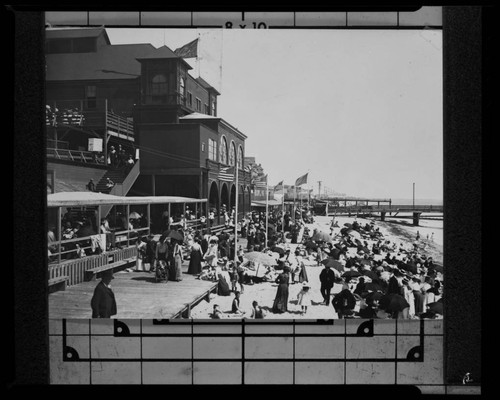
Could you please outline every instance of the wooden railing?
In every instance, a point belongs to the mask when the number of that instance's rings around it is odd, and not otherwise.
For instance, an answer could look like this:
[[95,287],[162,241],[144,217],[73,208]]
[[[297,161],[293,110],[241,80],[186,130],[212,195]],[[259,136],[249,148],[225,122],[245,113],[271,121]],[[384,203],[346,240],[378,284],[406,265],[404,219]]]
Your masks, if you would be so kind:
[[64,276],[69,277],[68,284],[69,286],[78,284],[84,281],[85,271],[130,258],[136,257],[137,253],[137,249],[135,245],[122,249],[114,250],[97,255],[88,256],[83,258],[64,261],[58,264],[48,265],[48,280]]
[[74,150],[63,149],[47,148],[46,151],[47,158],[52,158],[54,159],[71,161],[85,163],[100,165],[104,165],[104,158],[100,156],[97,156],[95,152]]
[[125,135],[128,140],[134,137],[134,128],[133,123],[126,118],[120,116],[116,114],[109,110],[106,117],[107,125],[108,130],[111,130],[121,135]]

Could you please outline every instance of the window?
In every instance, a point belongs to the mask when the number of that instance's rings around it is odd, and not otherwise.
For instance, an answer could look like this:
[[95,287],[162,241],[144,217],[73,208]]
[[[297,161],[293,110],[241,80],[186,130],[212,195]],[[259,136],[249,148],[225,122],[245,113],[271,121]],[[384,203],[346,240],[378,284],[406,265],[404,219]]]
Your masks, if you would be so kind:
[[192,93],[188,92],[187,93],[187,100],[188,106],[192,107],[193,103],[192,105]]
[[96,106],[96,86],[92,85],[90,86],[86,86],[85,89],[85,96],[87,104],[87,108],[95,108]]
[[202,142],[201,151],[204,152],[205,152],[205,142]]
[[215,101],[212,101],[212,114],[210,115],[216,116],[216,106]]
[[181,77],[180,80],[180,89],[181,99],[184,99],[185,95],[185,81],[184,77]]
[[239,146],[238,149],[238,157],[237,161],[238,169],[242,169],[243,167],[243,151],[241,146]]
[[152,79],[151,92],[152,95],[163,95],[167,93],[167,81],[165,76],[161,74],[157,74],[159,75],[155,75]]
[[229,154],[229,165],[231,166],[235,166],[236,150],[234,142],[231,142],[231,148]]
[[201,113],[201,99],[197,98],[196,99],[196,111],[200,111]]
[[221,139],[220,159],[220,162],[223,164],[227,164],[227,156],[228,148],[226,138],[223,136]]
[[212,139],[209,138],[208,141],[209,144],[208,149],[208,157],[210,160],[217,161],[216,148],[216,141]]
[[210,115],[210,112],[208,104],[204,104],[204,113],[208,115]]

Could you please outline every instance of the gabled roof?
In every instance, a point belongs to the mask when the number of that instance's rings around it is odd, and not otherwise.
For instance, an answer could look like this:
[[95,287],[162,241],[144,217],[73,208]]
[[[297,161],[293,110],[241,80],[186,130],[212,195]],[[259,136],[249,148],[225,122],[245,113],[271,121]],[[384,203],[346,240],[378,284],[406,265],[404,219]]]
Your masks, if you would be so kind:
[[[54,81],[89,80],[112,79],[137,79],[141,72],[141,65],[137,58],[151,54],[155,49],[152,44],[143,44],[112,45],[100,47],[97,52],[91,53],[78,53],[46,54],[46,81]],[[116,71],[114,72],[102,72],[104,71]]]
[[195,78],[195,80],[205,88],[213,91],[218,95],[220,95],[220,93],[212,86],[202,78],[200,77]]

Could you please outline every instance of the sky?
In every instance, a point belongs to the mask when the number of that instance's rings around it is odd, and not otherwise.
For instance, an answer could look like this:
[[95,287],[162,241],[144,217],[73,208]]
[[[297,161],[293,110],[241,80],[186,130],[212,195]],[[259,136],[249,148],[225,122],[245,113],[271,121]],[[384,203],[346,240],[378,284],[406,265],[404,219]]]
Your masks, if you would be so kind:
[[351,196],[375,198],[412,198],[415,187],[415,199],[443,199],[443,129],[442,30],[329,30],[137,29],[118,29],[107,29],[111,44],[150,43],[156,47],[167,46],[173,50],[199,37],[199,57],[185,60],[194,68],[189,73],[195,77],[200,76],[219,90],[217,115],[246,134],[245,156],[254,156],[268,174],[269,184],[273,185],[284,179],[285,184],[293,185],[298,177],[308,172],[308,183],[302,187],[318,193],[320,180],[323,194],[326,188]]

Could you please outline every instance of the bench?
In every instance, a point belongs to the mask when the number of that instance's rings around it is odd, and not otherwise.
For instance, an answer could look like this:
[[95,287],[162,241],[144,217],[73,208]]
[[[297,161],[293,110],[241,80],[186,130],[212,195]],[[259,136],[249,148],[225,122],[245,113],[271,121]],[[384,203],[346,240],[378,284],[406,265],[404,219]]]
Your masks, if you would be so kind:
[[134,257],[130,258],[115,262],[98,267],[91,269],[86,270],[84,273],[84,280],[87,281],[91,281],[96,279],[96,275],[101,272],[107,271],[108,270],[112,270],[121,266],[123,266],[135,261],[137,257]]
[[69,276],[59,276],[61,277],[56,277],[48,280],[49,293],[56,292],[54,291],[61,290],[65,290],[66,288],[67,283],[69,279]]

